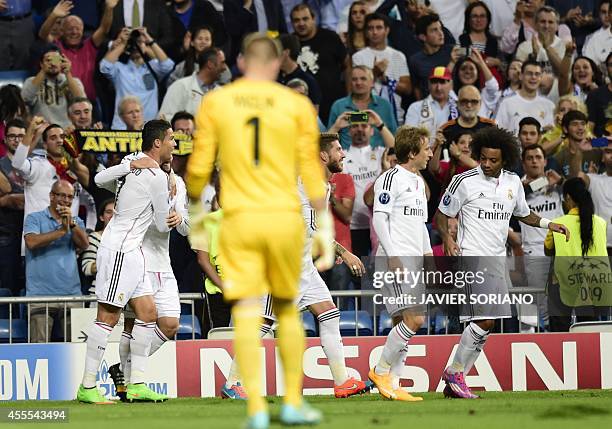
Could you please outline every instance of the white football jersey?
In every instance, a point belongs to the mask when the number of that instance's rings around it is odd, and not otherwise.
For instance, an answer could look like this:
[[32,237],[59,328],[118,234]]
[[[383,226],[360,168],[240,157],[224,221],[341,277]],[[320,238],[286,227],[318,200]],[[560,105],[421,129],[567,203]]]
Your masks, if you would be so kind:
[[[306,235],[304,245],[302,261],[302,272],[307,267],[313,266],[314,269],[314,264],[312,258],[312,235],[316,230],[316,214],[314,209],[313,209],[307,196],[301,178],[298,178],[298,190],[301,204],[302,214],[306,227]],[[326,202],[328,202],[330,197],[330,187],[328,182],[326,185]]]
[[[384,212],[389,214],[389,232],[394,248],[398,254],[388,256],[421,256],[432,251],[426,224],[428,216],[426,191],[423,179],[419,176],[398,165],[379,176],[374,185],[374,212]],[[379,244],[376,256],[386,256],[383,247]]]
[[[561,189],[557,186],[550,190],[546,187],[536,192],[533,192],[526,196],[526,200],[531,210],[539,216],[546,218],[551,220],[564,215],[562,205]],[[545,256],[544,251],[544,241],[547,233],[547,229],[521,224],[521,233],[522,245],[525,253],[535,256]]]
[[370,229],[370,211],[363,201],[364,194],[369,185],[375,181],[382,171],[381,162],[385,148],[381,147],[374,147],[368,146],[359,148],[352,146],[345,152],[346,156],[344,162],[344,167],[343,172],[351,175],[353,179],[355,188],[355,198],[350,227],[350,229]]
[[507,240],[509,224],[511,216],[524,217],[530,214],[530,209],[526,202],[522,183],[519,177],[514,173],[502,170],[499,177],[487,177],[479,166],[461,174],[454,176],[445,193],[439,205],[440,212],[450,217],[458,216],[458,238],[457,243],[461,250],[461,254],[465,256],[506,256],[506,249],[505,244]]
[[126,156],[120,165],[104,170],[96,175],[95,179],[97,186],[104,186],[108,181],[108,176],[120,174],[116,182],[115,213],[103,233],[100,245],[118,252],[128,252],[142,246],[143,240],[148,228],[153,221],[159,231],[166,232],[170,230],[166,224],[166,219],[169,213],[170,205],[168,175],[159,168],[136,170],[130,170],[130,161],[147,155],[141,153]]

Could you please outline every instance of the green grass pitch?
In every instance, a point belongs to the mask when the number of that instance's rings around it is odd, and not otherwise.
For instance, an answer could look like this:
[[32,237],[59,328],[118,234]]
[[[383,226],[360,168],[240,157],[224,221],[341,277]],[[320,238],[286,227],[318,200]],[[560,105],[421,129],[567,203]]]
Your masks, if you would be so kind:
[[[386,429],[439,428],[465,429],[486,428],[536,429],[583,428],[603,429],[612,427],[612,390],[584,390],[560,392],[485,392],[479,400],[456,400],[444,399],[440,393],[426,393],[424,402],[410,403],[383,400],[378,394],[371,394],[339,400],[329,396],[308,396],[310,403],[324,412],[325,421],[316,428],[327,429],[347,428],[351,429],[374,428]],[[245,414],[245,404],[218,399],[181,398],[158,404],[146,403],[99,406],[80,404],[73,401],[58,402],[33,401],[5,402],[0,403],[0,410],[6,415],[7,408],[34,409],[43,407],[68,409],[69,419],[68,425],[56,423],[16,424],[0,423],[3,428],[41,428],[124,429],[142,428],[151,429],[175,429],[192,428],[205,429],[242,428]],[[273,418],[272,429],[281,427],[274,417],[278,415],[280,398],[269,398]]]

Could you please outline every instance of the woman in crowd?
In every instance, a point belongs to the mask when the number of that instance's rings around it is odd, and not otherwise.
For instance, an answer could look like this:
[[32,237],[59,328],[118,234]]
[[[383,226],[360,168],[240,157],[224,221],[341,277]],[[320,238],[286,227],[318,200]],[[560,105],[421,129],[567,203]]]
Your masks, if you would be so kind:
[[365,47],[365,33],[364,31],[365,17],[368,13],[368,7],[365,2],[361,0],[357,0],[352,3],[349,9],[348,22],[348,28],[347,32],[341,35],[348,50],[348,54],[352,56],[356,52]]
[[582,56],[578,56],[573,62],[571,74],[571,80],[563,93],[566,94],[572,94],[578,98],[581,102],[585,103],[589,92],[597,88],[602,85],[602,78],[600,70],[590,58]]
[[[12,84],[1,86],[0,91],[0,142],[4,141],[6,121],[17,118],[23,119],[27,124],[28,120],[28,111],[21,94],[20,88]],[[6,146],[0,143],[0,157],[3,157],[6,153]]]
[[481,1],[476,1],[467,6],[465,12],[464,31],[459,38],[460,46],[477,50],[482,53],[488,66],[499,68],[502,62],[497,58],[498,54],[498,43],[497,38],[492,35],[489,29],[491,21],[491,12],[485,3]]
[[469,85],[473,85],[481,91],[482,104],[479,115],[486,118],[490,118],[494,113],[499,99],[501,95],[498,82],[494,77],[481,54],[478,50],[471,50],[470,55],[460,59],[456,64],[453,70],[453,89],[457,95],[462,86]]
[[[190,76],[195,72],[199,71],[198,56],[205,50],[213,46],[214,35],[211,28],[206,26],[197,27],[191,32],[187,32],[184,40],[185,60],[177,64],[174,70],[170,75],[167,82],[168,87],[177,80],[184,77]],[[228,83],[231,79],[231,73],[226,69],[221,76],[220,83]]]

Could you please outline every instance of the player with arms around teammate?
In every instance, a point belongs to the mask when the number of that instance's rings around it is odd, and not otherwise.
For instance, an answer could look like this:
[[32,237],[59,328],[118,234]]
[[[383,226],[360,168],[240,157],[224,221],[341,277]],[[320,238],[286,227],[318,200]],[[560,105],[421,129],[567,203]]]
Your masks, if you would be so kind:
[[[169,192],[168,175],[158,167],[144,170],[133,170],[121,179],[117,187],[115,202],[115,214],[105,229],[102,236],[97,256],[96,292],[98,304],[96,319],[89,332],[83,381],[77,393],[77,400],[88,403],[109,403],[96,388],[96,375],[105,350],[109,335],[119,319],[122,308],[129,303],[136,315],[130,346],[132,357],[131,383],[127,387],[127,400],[167,400],[165,395],[158,394],[149,389],[144,380],[144,374],[157,318],[151,285],[145,271],[145,262],[141,247],[147,230],[153,221],[160,232],[169,232],[166,220],[169,213]],[[166,121],[154,120],[146,124],[142,133],[142,151],[159,165],[170,160],[175,144],[170,126]]]
[[[445,255],[479,257],[488,261],[485,267],[478,267],[485,272],[484,281],[477,289],[483,293],[507,294],[510,280],[505,266],[506,246],[510,216],[515,216],[526,225],[545,229],[564,234],[569,240],[569,233],[566,227],[539,216],[530,209],[526,201],[523,185],[517,175],[509,171],[519,160],[518,144],[514,136],[507,131],[491,127],[476,132],[472,144],[474,159],[479,160],[479,166],[454,177],[441,200],[436,217],[436,222],[444,243]],[[442,379],[447,383],[444,392],[445,396],[468,399],[478,398],[466,384],[464,375],[469,372],[484,346],[490,331],[494,327],[495,319],[511,317],[510,304],[469,305],[469,295],[466,306],[462,309],[461,322],[469,322],[462,335],[452,365],[445,369]],[[459,220],[457,243],[448,231],[448,219],[458,216]],[[474,284],[465,287],[467,294],[473,293],[472,288],[478,286]]]
[[248,396],[247,410],[248,414],[247,428],[266,428],[270,425],[267,404],[261,394],[261,360],[260,355],[261,297],[270,292],[279,326],[279,348],[284,370],[285,394],[280,420],[285,424],[314,424],[321,420],[321,413],[307,405],[302,399],[304,332],[294,300],[297,295],[305,233],[297,187],[298,175],[302,180],[307,194],[317,214],[318,228],[313,237],[313,255],[321,255],[316,262],[317,270],[329,269],[333,263],[333,221],[326,209],[324,178],[318,158],[316,112],[308,99],[274,82],[280,69],[281,48],[277,41],[260,34],[252,34],[245,38],[239,65],[244,74],[243,78],[205,96],[197,116],[194,149],[188,164],[186,184],[191,203],[191,240],[196,248],[203,235],[202,215],[199,200],[203,188],[208,183],[217,159],[221,170],[221,205],[224,209],[224,217],[220,226],[219,253],[225,273],[223,292],[226,299],[233,302],[232,315],[235,326],[235,352]]
[[[424,181],[418,171],[425,169],[432,156],[432,152],[429,144],[429,133],[426,129],[403,126],[396,131],[395,148],[398,164],[378,177],[374,185],[374,204],[373,225],[379,240],[377,259],[384,258],[383,268],[390,272],[405,268],[417,272],[423,269],[423,256],[432,256],[432,251],[427,226],[427,200]],[[382,289],[383,297],[399,298],[395,300],[385,300],[387,310],[393,319],[394,327],[389,333],[382,353],[376,366],[370,370],[369,377],[375,384],[382,396],[389,399],[412,402],[422,400],[422,397],[414,397],[400,387],[400,379],[407,355],[409,341],[424,322],[423,310],[420,306],[401,301],[402,297],[413,295],[418,300],[417,293],[424,290],[422,284],[413,285],[393,283],[384,285]]]
[[[180,307],[178,286],[171,267],[169,248],[170,232],[160,232],[155,225],[151,224],[146,232],[142,246],[142,250],[146,261],[146,273],[154,293],[154,299],[157,315],[155,334],[152,339],[149,356],[155,353],[165,342],[174,337],[179,327]],[[182,235],[187,236],[189,229],[186,189],[183,180],[171,170],[171,160],[162,164],[161,169],[169,176],[170,200],[170,211],[166,220],[167,225],[170,229],[175,228]],[[117,390],[117,394],[122,401],[126,401],[126,386],[130,379],[131,355],[130,351],[135,315],[131,308],[126,308],[124,327],[119,346],[121,364],[116,364],[109,367],[109,371]],[[156,168],[157,163],[141,151],[124,157],[121,163],[100,172],[95,177],[96,184],[109,190],[116,192],[117,183],[134,169]]]
[[[307,238],[303,249],[299,291],[297,305],[300,310],[308,309],[318,320],[320,333],[321,345],[327,358],[334,382],[334,395],[340,399],[366,392],[371,388],[371,384],[348,376],[339,324],[341,315],[334,303],[328,288],[318,272],[312,260],[312,236],[316,231],[316,215],[304,192],[301,180],[299,185],[302,213],[307,231]],[[342,172],[344,153],[340,144],[338,133],[321,133],[319,141],[319,157],[328,181],[333,173]],[[237,362],[234,358],[225,386],[220,390],[223,397],[234,399],[245,399],[245,394],[241,388]],[[353,275],[358,276],[365,274],[365,268],[361,260],[335,241],[335,252],[349,268]],[[270,331],[275,320],[272,302],[272,297],[268,295],[262,299],[263,315],[264,321],[259,332],[264,336]]]

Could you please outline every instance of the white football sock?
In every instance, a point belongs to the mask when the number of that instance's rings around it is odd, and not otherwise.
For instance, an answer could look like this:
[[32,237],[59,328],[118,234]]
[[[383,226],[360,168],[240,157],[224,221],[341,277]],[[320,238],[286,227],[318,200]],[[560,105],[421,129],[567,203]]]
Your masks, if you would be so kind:
[[385,375],[390,373],[392,364],[401,357],[399,355],[408,342],[415,334],[402,320],[389,333],[379,361],[375,368],[376,375]]
[[339,324],[340,318],[340,313],[337,307],[317,315],[319,326],[321,345],[325,354],[328,359],[328,364],[330,368],[335,385],[340,385],[346,382],[349,377],[346,369],[342,338],[340,334]]
[[130,342],[131,366],[131,372],[130,376],[132,384],[144,383],[145,371],[148,358],[150,351],[152,338],[154,334],[154,330],[156,326],[155,322],[146,323],[136,318],[132,332],[132,338]]
[[408,354],[408,344],[406,344],[402,350],[398,353],[397,358],[392,364],[390,369],[390,373],[392,381],[392,387],[394,390],[400,388],[401,377],[405,364],[406,359]]
[[108,339],[113,329],[113,327],[103,322],[95,321],[90,328],[87,340],[87,348],[84,373],[82,383],[85,388],[92,388],[96,386],[96,376],[107,345]]
[[130,378],[131,365],[130,350],[130,343],[132,336],[130,332],[123,331],[121,337],[119,345],[120,366],[122,371],[124,375],[125,384],[128,385]]
[[450,368],[452,372],[463,372],[467,374],[473,365],[484,345],[490,331],[485,331],[472,321],[463,331],[453,362]]
[[[240,381],[240,377],[239,370],[236,358],[234,356],[230,369],[228,376],[226,380],[225,387],[229,389],[231,386],[235,385]],[[272,330],[272,326],[265,323],[263,323],[260,328],[260,334],[262,338]]]
[[154,329],[154,334],[152,338],[151,344],[151,348],[149,354],[149,356],[153,355],[165,342],[169,340],[158,326],[156,325]]

